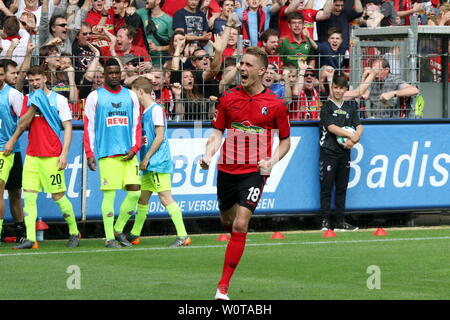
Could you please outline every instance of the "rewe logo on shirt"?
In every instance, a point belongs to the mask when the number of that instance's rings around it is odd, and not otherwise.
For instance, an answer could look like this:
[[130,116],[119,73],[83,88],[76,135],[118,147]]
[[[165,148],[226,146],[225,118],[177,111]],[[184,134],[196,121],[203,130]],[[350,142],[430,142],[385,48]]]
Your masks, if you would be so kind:
[[108,117],[106,118],[107,124],[108,127],[113,126],[128,126],[128,117],[114,116],[112,117]]

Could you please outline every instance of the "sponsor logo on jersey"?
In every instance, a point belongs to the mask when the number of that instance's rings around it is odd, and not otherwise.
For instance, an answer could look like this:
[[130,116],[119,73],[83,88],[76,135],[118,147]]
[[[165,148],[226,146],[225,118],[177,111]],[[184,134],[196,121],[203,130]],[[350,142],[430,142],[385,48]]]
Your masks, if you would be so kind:
[[122,106],[122,102],[116,103],[111,102],[112,107],[115,108],[121,108]]
[[113,117],[108,117],[106,118],[108,127],[113,126],[128,126],[128,117],[115,116]]
[[250,121],[244,121],[242,122],[233,122],[231,125],[232,128],[238,130],[243,131],[249,133],[254,133],[258,134],[266,132],[265,131],[265,129],[257,126],[253,126]]

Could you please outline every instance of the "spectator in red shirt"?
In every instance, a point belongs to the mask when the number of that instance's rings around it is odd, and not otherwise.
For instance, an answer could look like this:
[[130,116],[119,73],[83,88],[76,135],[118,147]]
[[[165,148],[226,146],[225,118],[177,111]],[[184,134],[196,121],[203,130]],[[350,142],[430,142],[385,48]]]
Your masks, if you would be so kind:
[[222,57],[222,64],[226,58],[229,57],[238,55],[237,44],[239,32],[239,28],[234,27],[232,28],[231,28],[227,44],[227,46],[224,51]]
[[111,8],[105,5],[105,0],[92,0],[92,9],[89,11],[85,21],[89,23],[93,27],[93,31],[97,33],[101,33],[101,30],[96,30],[96,26],[104,26],[110,32],[114,35],[114,12],[113,8]]
[[305,8],[304,0],[292,0],[289,5],[290,6],[285,6],[280,9],[278,21],[279,34],[280,38],[285,38],[290,34],[290,30],[288,24],[288,14],[295,12],[303,13],[304,17],[304,27],[309,31],[311,39],[313,38],[314,30],[314,21],[321,21],[329,19],[331,15],[332,5],[332,0],[327,0],[322,10],[316,10],[312,9],[315,0],[309,0]]
[[144,26],[142,21],[140,17],[137,13],[129,14],[126,12],[130,5],[130,0],[114,0],[113,6],[114,14],[114,33],[117,34],[120,27],[126,25],[133,26],[136,30],[136,36],[133,42],[133,45],[148,49],[149,51],[149,45],[145,36]]
[[116,51],[118,56],[122,56],[126,54],[131,54],[142,57],[144,61],[150,62],[149,52],[145,48],[138,46],[133,45],[133,42],[136,36],[136,30],[133,26],[129,26],[125,25],[125,26],[120,27],[117,33],[117,42]]
[[[187,1],[185,0],[166,0],[164,4],[161,9],[170,16],[171,16],[172,18],[176,11],[186,6]],[[220,12],[220,7],[217,0],[211,0],[209,6],[212,12]]]

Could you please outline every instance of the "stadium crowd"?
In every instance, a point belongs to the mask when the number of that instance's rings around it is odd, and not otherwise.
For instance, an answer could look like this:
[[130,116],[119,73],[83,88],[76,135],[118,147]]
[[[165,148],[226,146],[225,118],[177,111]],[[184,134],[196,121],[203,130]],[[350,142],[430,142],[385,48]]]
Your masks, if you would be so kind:
[[[82,119],[85,100],[89,93],[103,85],[103,72],[106,61],[112,57],[120,57],[123,86],[129,86],[140,74],[152,80],[155,100],[164,105],[168,119],[176,121],[211,120],[218,98],[224,91],[240,83],[239,60],[247,46],[259,46],[268,54],[270,63],[263,80],[265,85],[289,104],[290,120],[317,120],[321,106],[328,96],[330,80],[335,72],[343,73],[349,78],[351,68],[349,54],[352,49],[351,33],[354,28],[371,28],[387,26],[409,25],[411,16],[416,15],[422,25],[441,26],[450,25],[450,3],[446,0],[433,0],[429,2],[410,0],[221,0],[42,0],[0,0],[1,47],[0,58],[13,60],[8,65],[19,73],[16,89],[27,93],[29,88],[25,74],[32,65],[45,67],[48,87],[68,98],[75,118]],[[367,54],[378,57],[366,60],[360,74],[364,76],[374,65],[380,70],[371,87],[358,98],[361,109],[361,117],[408,117],[412,97],[419,93],[418,89],[400,79],[394,57],[400,52],[380,52],[375,49]],[[365,103],[370,103],[372,112],[364,112]],[[434,71],[443,69],[436,59]],[[381,63],[374,64],[376,60],[383,59]]]

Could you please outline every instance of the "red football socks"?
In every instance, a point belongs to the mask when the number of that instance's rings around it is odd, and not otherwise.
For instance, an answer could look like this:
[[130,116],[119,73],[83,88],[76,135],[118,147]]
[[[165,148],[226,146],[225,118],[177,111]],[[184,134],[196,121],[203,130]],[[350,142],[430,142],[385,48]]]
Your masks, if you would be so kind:
[[231,232],[231,238],[229,242],[226,250],[223,270],[222,277],[218,285],[221,286],[229,287],[229,283],[232,276],[240,260],[245,248],[246,238],[247,233]]

